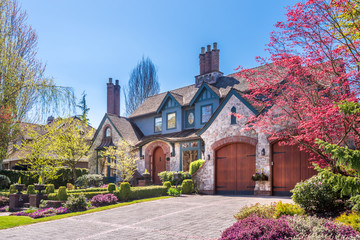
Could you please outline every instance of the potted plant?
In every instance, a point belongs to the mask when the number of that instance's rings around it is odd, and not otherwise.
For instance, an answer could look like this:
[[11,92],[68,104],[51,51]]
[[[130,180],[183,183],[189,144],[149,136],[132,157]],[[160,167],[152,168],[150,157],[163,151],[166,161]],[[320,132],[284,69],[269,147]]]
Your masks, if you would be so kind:
[[144,180],[150,180],[150,174],[146,168],[143,174]]
[[21,194],[21,191],[24,189],[25,185],[23,184],[21,184],[21,175],[18,180],[18,182],[19,183],[15,184],[15,188],[18,190],[17,194]]
[[45,185],[43,183],[41,176],[40,176],[38,180],[38,184],[35,184],[35,188],[38,192],[39,195],[43,194],[40,192],[45,189]]
[[268,177],[265,173],[264,174],[262,170],[261,172],[256,171],[255,174],[252,175],[252,180],[255,181],[268,181]]

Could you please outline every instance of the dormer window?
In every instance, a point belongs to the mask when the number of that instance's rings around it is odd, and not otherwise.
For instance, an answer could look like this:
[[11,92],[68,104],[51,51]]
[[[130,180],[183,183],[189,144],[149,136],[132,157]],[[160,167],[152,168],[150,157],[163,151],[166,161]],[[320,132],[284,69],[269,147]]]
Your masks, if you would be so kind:
[[110,138],[111,136],[111,131],[110,127],[107,127],[105,131],[105,136],[106,138]]
[[210,103],[209,105],[201,106],[201,124],[205,124],[210,118],[213,112],[212,111],[212,106]]

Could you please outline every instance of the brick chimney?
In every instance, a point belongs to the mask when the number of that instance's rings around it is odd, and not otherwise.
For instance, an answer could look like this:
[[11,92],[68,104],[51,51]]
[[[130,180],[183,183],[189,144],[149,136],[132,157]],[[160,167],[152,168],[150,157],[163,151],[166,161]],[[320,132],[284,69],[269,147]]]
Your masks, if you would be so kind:
[[114,85],[112,81],[112,78],[109,78],[109,82],[107,84],[107,113],[112,114],[114,114],[120,116],[120,89],[119,80],[116,80],[116,84]]
[[219,49],[217,49],[217,42],[213,43],[213,49],[211,49],[211,45],[207,45],[207,48],[206,53],[204,47],[201,48],[201,52],[199,55],[199,64],[200,72],[198,76],[195,76],[195,85],[196,87],[200,87],[203,82],[205,82],[211,84],[215,84],[218,78],[223,75],[223,73],[219,71]]

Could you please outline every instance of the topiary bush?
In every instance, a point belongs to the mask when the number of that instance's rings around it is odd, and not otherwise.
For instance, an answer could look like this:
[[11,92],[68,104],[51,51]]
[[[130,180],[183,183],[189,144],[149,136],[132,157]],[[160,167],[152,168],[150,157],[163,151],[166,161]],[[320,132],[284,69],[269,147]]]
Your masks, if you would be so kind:
[[194,185],[192,180],[190,179],[185,179],[182,183],[182,193],[185,194],[190,194],[194,192]]
[[119,194],[120,196],[120,200],[125,201],[129,200],[131,192],[131,188],[130,183],[126,182],[122,182],[120,185],[120,189]]
[[256,204],[248,206],[245,206],[240,209],[238,213],[234,215],[234,218],[239,221],[248,217],[252,215],[255,215],[259,217],[268,219],[273,218],[274,214],[275,214],[276,204],[277,203],[273,203],[265,205],[264,205],[257,203]]
[[170,187],[171,189],[171,182],[169,181],[167,181],[163,183],[163,187],[164,185],[167,189],[167,191]]
[[74,190],[75,188],[75,186],[73,184],[69,183],[66,184],[67,190]]
[[61,186],[58,190],[57,196],[58,200],[62,201],[66,201],[68,198],[68,196],[67,191],[65,186]]
[[[86,199],[86,197],[82,194],[81,194],[77,196],[73,195],[70,195],[68,199],[65,204],[65,207],[72,212],[83,211],[85,211],[86,210],[88,205]],[[64,188],[66,189],[65,186]]]
[[4,175],[0,175],[0,189],[5,189],[9,188],[9,187],[11,183],[10,179],[8,179],[10,178]]
[[114,183],[110,183],[109,185],[108,183],[108,189],[107,187],[108,192],[113,193],[115,190],[116,192],[116,185]]
[[284,215],[290,216],[299,215],[303,215],[305,211],[301,207],[296,204],[286,203],[282,203],[281,201],[276,204],[276,205],[274,217],[277,218],[279,218]]
[[76,187],[85,188],[96,187],[100,187],[104,182],[104,178],[102,175],[98,174],[87,174],[80,177],[76,180],[75,185]]
[[205,160],[200,159],[195,161],[194,161],[190,163],[189,168],[189,172],[191,175],[195,173],[205,162]]
[[[161,172],[157,175],[161,178],[160,179],[162,182],[163,183],[167,181],[170,181],[172,185],[176,185],[176,183],[173,179],[173,174],[177,171],[164,171],[162,172]],[[179,171],[180,174],[181,172],[181,178],[179,182],[178,181],[178,185],[181,185],[184,179],[191,179],[191,174],[188,172]]]
[[292,237],[296,236],[297,232],[293,230],[285,219],[274,219],[272,218],[268,219],[259,217],[255,215],[252,215],[244,219],[241,219],[232,226],[227,229],[222,233],[221,240],[240,239],[286,239],[292,239]]
[[101,194],[102,195],[108,194],[110,192],[106,191],[97,191],[95,192],[85,192],[71,193],[71,195],[78,196],[82,194],[83,195],[88,199],[90,199],[97,195]]
[[333,216],[338,214],[339,211],[343,209],[342,203],[343,202],[339,201],[340,197],[340,193],[334,190],[332,186],[318,176],[313,176],[307,180],[296,184],[295,188],[291,192],[293,193],[292,197],[293,201],[299,205],[304,209],[306,213],[312,214]]
[[9,191],[11,194],[18,192],[17,191],[14,184],[12,184],[11,186],[10,184]]
[[118,199],[114,194],[109,193],[109,194],[102,195],[102,194],[94,196],[91,200],[91,205],[97,207],[104,206],[108,205],[115,204],[117,203]]
[[54,184],[47,184],[47,185],[45,190],[46,194],[54,193],[55,192],[55,188]]
[[147,186],[145,187],[133,187],[132,186],[129,200],[140,199],[155,197],[166,195],[167,191],[167,188],[163,186]]
[[36,194],[35,188],[34,185],[29,185],[27,188],[27,194]]

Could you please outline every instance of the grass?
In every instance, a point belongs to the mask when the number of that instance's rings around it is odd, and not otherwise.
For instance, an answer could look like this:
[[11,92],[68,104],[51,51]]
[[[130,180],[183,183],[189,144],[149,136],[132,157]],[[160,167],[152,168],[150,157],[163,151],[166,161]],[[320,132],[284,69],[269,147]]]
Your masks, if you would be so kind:
[[101,207],[96,208],[80,212],[75,212],[66,214],[58,215],[47,217],[35,219],[29,218],[31,217],[19,216],[0,216],[0,229],[5,229],[19,226],[48,221],[66,218],[69,217],[81,215],[89,213],[97,212],[110,209],[116,208],[118,207],[130,205],[138,203],[152,201],[162,199],[170,198],[170,196],[164,196],[162,197],[150,198],[138,200],[136,200],[129,202],[124,202],[112,205]]

